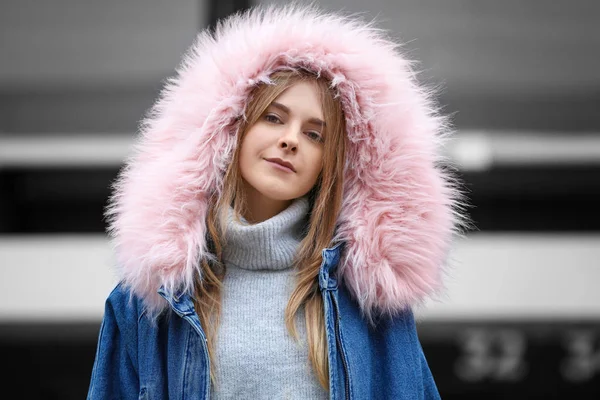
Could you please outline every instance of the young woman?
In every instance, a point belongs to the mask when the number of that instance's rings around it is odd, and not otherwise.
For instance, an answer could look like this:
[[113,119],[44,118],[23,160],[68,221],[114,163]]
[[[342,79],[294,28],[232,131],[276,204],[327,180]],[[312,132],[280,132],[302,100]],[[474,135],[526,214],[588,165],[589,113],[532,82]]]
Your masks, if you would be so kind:
[[214,35],[204,32],[184,60],[177,77],[170,81],[144,124],[134,153],[117,181],[108,213],[121,281],[107,299],[88,398],[307,399],[434,399],[440,397],[418,340],[411,308],[440,289],[444,260],[461,217],[456,213],[459,195],[449,175],[440,166],[439,144],[447,128],[424,90],[417,85],[409,63],[377,29],[354,20],[303,8],[268,8],[237,15],[220,24]]

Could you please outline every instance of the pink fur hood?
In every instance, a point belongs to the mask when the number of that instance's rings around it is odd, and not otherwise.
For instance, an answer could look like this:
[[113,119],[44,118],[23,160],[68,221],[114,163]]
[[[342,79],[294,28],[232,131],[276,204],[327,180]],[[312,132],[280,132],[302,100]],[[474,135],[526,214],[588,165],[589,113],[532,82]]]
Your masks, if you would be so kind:
[[224,173],[236,147],[236,132],[231,122],[242,114],[249,92],[258,83],[266,81],[273,71],[288,66],[305,68],[329,78],[341,97],[346,120],[349,145],[345,170],[344,198],[335,239],[347,242],[337,271],[365,313],[378,312],[391,313],[420,302],[441,289],[447,252],[460,221],[458,206],[459,192],[449,174],[440,167],[442,141],[447,135],[446,120],[438,115],[430,94],[417,84],[410,61],[404,58],[395,43],[387,39],[383,31],[363,22],[310,8],[296,6],[281,8],[265,7],[232,17],[221,23],[214,34],[203,32],[185,56],[174,77],[168,81],[158,100],[144,121],[133,152],[116,182],[107,212],[110,233],[115,250],[120,277],[153,311],[160,311],[167,304],[156,292],[163,285],[168,292],[192,289],[195,275],[200,274],[199,260],[208,254],[205,220],[209,193],[221,192]]

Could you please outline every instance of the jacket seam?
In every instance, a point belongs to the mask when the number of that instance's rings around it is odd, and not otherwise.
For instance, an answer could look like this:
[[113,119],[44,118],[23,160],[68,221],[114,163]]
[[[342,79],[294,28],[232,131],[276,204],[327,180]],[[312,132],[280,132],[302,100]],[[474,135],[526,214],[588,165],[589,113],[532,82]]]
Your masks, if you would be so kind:
[[[420,367],[420,358],[418,352],[419,345],[418,338],[418,334],[416,330],[416,323],[412,310],[408,307],[407,313],[411,320],[404,318],[404,324],[410,334],[409,334],[411,346],[410,357],[413,365],[417,365]],[[421,368],[415,368],[414,369],[414,374],[415,380],[412,384],[416,385],[420,378],[421,385],[420,385],[423,390],[423,381],[422,372]],[[424,391],[418,391],[421,395],[424,400]],[[415,349],[417,350],[415,355]],[[413,389],[417,389],[415,386]]]
[[[322,295],[324,299],[325,307],[324,307],[326,327],[328,352],[328,359],[331,360],[337,364],[337,354],[333,354],[332,347],[335,349],[331,342],[332,341],[331,334],[330,335],[331,330],[335,331],[335,326],[331,327],[332,319],[331,314],[333,305],[329,295],[327,291],[323,290]],[[329,366],[329,399],[334,399],[337,397],[336,382],[336,377],[337,373],[335,368],[332,367],[334,366],[330,361]],[[335,339],[333,339],[334,344],[335,346]]]
[[350,372],[352,368],[350,366],[350,361],[345,348],[345,339],[344,339],[341,327],[341,313],[339,310],[339,297],[337,301],[338,303],[338,313],[339,311],[338,320],[338,325],[340,340],[340,351],[342,352],[341,357],[346,360],[347,368],[347,374],[346,379],[348,380],[349,396],[350,399],[354,398],[353,393],[351,374]]
[[191,327],[188,327],[188,334],[186,340],[186,347],[184,364],[183,379],[182,385],[183,389],[181,393],[181,400],[185,400],[185,395],[187,392],[187,385],[189,384],[188,380],[189,368],[190,352],[192,329]]
[[96,350],[96,356],[92,372],[91,381],[91,385],[87,399],[93,399],[94,394],[96,386],[97,369],[99,358],[101,351],[100,349],[102,344],[102,339],[104,335],[105,329],[105,321],[103,320],[101,324],[97,347]]

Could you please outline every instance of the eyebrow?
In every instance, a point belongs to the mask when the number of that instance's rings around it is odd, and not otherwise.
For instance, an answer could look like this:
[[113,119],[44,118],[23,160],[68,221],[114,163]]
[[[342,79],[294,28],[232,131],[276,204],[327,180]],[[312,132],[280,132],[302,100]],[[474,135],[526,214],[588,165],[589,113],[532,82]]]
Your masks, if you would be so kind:
[[[273,101],[270,105],[281,110],[289,114],[290,112],[290,108],[280,103]],[[325,122],[320,119],[316,118],[310,118],[307,122],[322,126],[324,129],[326,125]]]

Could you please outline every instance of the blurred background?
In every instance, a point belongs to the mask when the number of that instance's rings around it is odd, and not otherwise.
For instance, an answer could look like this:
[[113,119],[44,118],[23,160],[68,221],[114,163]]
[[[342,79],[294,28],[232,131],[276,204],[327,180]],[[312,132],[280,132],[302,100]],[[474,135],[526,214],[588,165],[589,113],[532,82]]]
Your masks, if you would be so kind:
[[[600,398],[600,198],[600,3],[592,0],[519,1],[463,0],[323,0],[315,2],[325,9],[376,18],[420,65],[422,83],[441,88],[438,101],[452,115],[456,134],[446,148],[468,190],[474,227],[453,248],[447,294],[417,310],[420,338],[443,399]],[[105,299],[117,281],[111,270],[114,260],[106,236],[102,213],[113,181],[132,143],[139,122],[199,30],[214,24],[217,19],[255,4],[257,0],[140,0],[95,2],[76,0],[5,0],[0,3],[0,348],[3,386],[16,388],[21,398],[80,399],[86,396]]]

